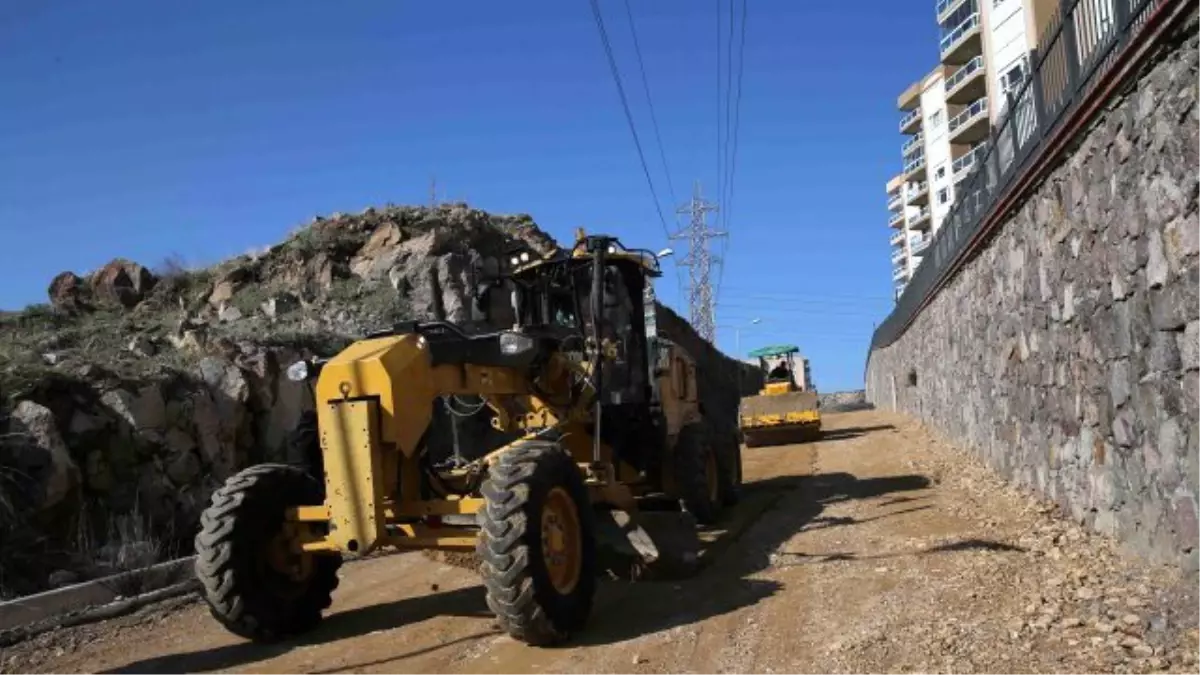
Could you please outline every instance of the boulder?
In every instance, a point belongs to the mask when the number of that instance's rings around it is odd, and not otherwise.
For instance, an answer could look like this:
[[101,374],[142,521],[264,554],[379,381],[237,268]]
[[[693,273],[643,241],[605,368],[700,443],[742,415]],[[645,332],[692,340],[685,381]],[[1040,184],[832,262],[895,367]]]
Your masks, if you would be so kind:
[[0,452],[5,454],[3,463],[20,471],[29,478],[28,493],[35,510],[45,510],[60,504],[80,487],[80,472],[59,432],[52,412],[47,408],[32,401],[21,401],[11,414],[8,442],[0,445]]
[[269,298],[261,304],[260,308],[264,315],[270,319],[274,320],[280,316],[294,311],[300,307],[300,299],[294,294],[286,292]]
[[54,277],[49,286],[48,293],[50,303],[54,308],[65,311],[78,311],[87,307],[87,300],[89,293],[87,286],[82,278],[70,271],[65,271]]
[[399,252],[398,247],[404,240],[404,233],[396,223],[388,223],[377,228],[351,261],[350,268],[352,273],[364,279],[375,279],[381,277],[394,263]]
[[91,292],[100,302],[127,308],[132,308],[142,301],[153,288],[158,279],[148,269],[134,262],[118,258],[108,263],[89,277],[89,284]]

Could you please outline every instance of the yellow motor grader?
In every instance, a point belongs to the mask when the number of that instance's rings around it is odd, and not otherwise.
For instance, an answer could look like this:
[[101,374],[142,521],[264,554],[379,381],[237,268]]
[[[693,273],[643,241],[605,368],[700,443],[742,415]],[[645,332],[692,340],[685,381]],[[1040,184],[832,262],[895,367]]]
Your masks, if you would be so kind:
[[[410,322],[368,336],[330,358],[300,361],[288,369],[289,379],[309,382],[315,395],[313,424],[295,431],[315,456],[309,463],[255,465],[236,474],[214,493],[195,540],[197,574],[212,615],[233,633],[255,641],[272,641],[313,629],[330,603],[343,557],[362,557],[382,548],[475,550],[489,606],[508,634],[531,645],[556,645],[583,627],[590,613],[598,575],[625,560],[642,573],[660,563],[676,572],[695,563],[699,542],[695,525],[710,523],[736,498],[741,476],[739,446],[715,437],[699,403],[694,359],[655,330],[652,279],[661,275],[658,253],[624,248],[616,238],[580,233],[574,246],[544,255],[517,249],[477,292],[476,309],[484,314],[505,291],[514,325],[504,330],[471,330],[446,321]],[[440,458],[429,448],[437,401],[458,416],[470,400],[491,415],[490,426],[500,440],[495,446],[461,448],[457,433],[452,456]],[[681,527],[662,526],[662,515]],[[601,555],[610,548],[627,557]]]

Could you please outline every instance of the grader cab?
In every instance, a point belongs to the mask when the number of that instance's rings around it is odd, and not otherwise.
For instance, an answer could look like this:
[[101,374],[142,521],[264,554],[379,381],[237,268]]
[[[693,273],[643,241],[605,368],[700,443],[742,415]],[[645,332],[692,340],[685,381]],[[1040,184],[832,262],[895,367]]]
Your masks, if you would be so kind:
[[[528,250],[514,251],[501,272],[480,286],[477,307],[486,312],[497,293],[508,292],[514,325],[500,331],[475,331],[444,321],[406,323],[365,337],[331,358],[295,363],[288,377],[313,383],[315,415],[294,437],[314,459],[304,467],[282,464],[255,465],[231,477],[213,496],[196,539],[196,572],[212,614],[233,633],[257,641],[271,641],[312,629],[329,606],[343,557],[362,557],[382,548],[475,551],[489,606],[510,636],[534,645],[558,644],[583,627],[589,615],[598,574],[618,563],[644,572],[659,564],[694,564],[698,547],[696,523],[711,523],[736,497],[741,474],[739,447],[714,436],[698,404],[696,363],[681,348],[655,333],[652,279],[661,275],[656,253],[624,248],[616,238],[581,234],[574,246],[542,256]],[[461,447],[457,434],[452,457],[438,457],[429,449],[436,401],[461,415],[468,397],[491,416],[490,425],[502,440],[494,447]],[[676,528],[662,527],[662,504]]]

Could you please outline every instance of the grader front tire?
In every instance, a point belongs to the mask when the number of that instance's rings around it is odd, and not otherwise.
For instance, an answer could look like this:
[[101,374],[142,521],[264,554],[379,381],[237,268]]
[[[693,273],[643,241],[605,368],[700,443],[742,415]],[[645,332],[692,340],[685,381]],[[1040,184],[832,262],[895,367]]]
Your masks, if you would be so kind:
[[250,467],[232,477],[213,494],[211,503],[201,516],[201,530],[195,538],[196,559],[195,573],[202,586],[201,594],[214,617],[234,634],[258,642],[271,642],[314,629],[330,605],[332,593],[337,588],[341,556],[331,555],[298,554],[289,550],[284,521],[287,508],[319,502],[319,484],[302,470],[288,465],[266,464]]
[[481,575],[485,584],[487,603],[504,629],[511,637],[534,646],[549,646],[561,643],[584,626],[591,611],[596,581],[595,524],[591,504],[579,470],[562,448],[553,442],[526,442],[504,453],[492,467],[482,489],[487,505],[477,513],[481,530],[477,545]]

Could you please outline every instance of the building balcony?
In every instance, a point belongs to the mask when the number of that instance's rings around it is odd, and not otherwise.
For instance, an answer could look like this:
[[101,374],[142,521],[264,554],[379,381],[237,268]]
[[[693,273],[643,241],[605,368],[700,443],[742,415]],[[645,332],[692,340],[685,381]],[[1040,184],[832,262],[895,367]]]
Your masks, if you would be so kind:
[[964,64],[974,57],[982,54],[982,42],[980,18],[978,13],[973,13],[961,22],[940,41],[941,63],[949,65],[957,65]]
[[908,275],[908,271],[906,266],[899,267],[894,267],[893,270],[892,279],[898,281],[903,280],[907,280]]
[[903,212],[894,212],[889,218],[889,226],[894,228],[903,225],[905,218]]
[[903,143],[902,148],[902,155],[906,156],[915,151],[923,148],[923,144],[924,140],[923,133],[918,132],[917,134]]
[[906,257],[906,251],[902,248],[892,252],[891,260],[893,265],[897,265],[902,264]]
[[888,193],[887,208],[890,210],[894,210],[900,208],[904,203],[903,194],[899,191]]
[[985,146],[982,144],[976,146],[966,153],[953,160],[952,165],[952,181],[957,184],[966,178],[978,163],[982,162],[985,155]]
[[944,83],[946,102],[952,104],[966,104],[986,96],[986,70],[984,66],[983,56],[976,56],[956,70]]
[[990,121],[988,115],[987,98],[980,98],[975,101],[952,117],[948,124],[949,141],[953,144],[975,144],[986,138],[990,131]]
[[889,240],[890,245],[895,246],[902,245],[905,238],[905,234],[903,230],[894,233]]
[[922,117],[920,108],[916,108],[905,115],[900,122],[899,127],[900,133],[905,134],[913,134],[920,130],[920,122]]
[[910,205],[920,205],[928,203],[929,193],[928,182],[922,181],[917,183],[909,189],[907,203]]
[[900,110],[905,111],[910,111],[918,107],[920,103],[920,95],[922,91],[922,82],[919,81],[909,86],[897,99],[897,105]]
[[910,229],[919,230],[927,229],[931,224],[931,216],[929,206],[925,206],[920,208],[916,214],[909,217],[908,224]]
[[924,178],[926,170],[925,159],[922,154],[922,156],[914,158],[905,162],[903,173],[906,181],[919,181]]
[[912,255],[915,255],[922,252],[928,248],[931,240],[929,237],[924,237],[920,238],[915,238],[909,241],[909,249]]
[[948,16],[964,4],[967,0],[938,0],[936,3],[936,15],[938,23],[943,23]]

